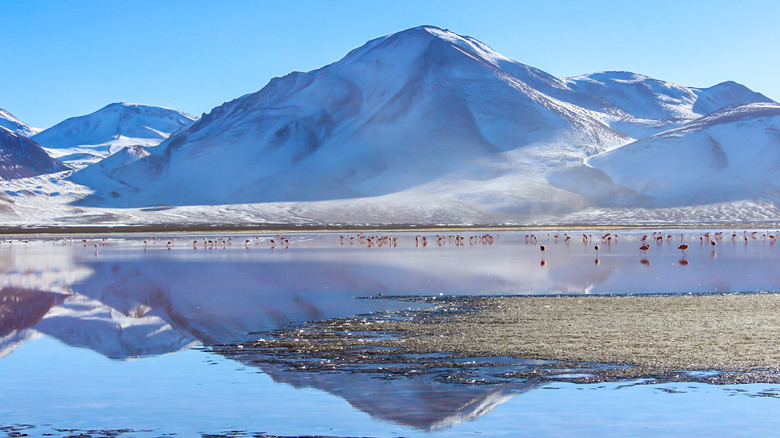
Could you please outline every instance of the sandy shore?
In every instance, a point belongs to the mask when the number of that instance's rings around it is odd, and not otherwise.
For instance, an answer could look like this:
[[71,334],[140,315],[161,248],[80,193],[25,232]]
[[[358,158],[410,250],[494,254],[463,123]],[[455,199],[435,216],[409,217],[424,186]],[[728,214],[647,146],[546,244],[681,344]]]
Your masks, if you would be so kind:
[[[361,340],[361,344],[400,348],[407,353],[431,353],[444,352],[467,357],[499,356],[566,361],[634,365],[630,367],[613,367],[601,373],[600,380],[646,377],[680,376],[680,371],[709,370],[723,371],[715,383],[780,382],[780,294],[713,294],[709,295],[508,297],[471,297],[442,301],[433,308],[413,311],[400,318],[377,318],[367,323],[365,318],[351,318],[319,324],[310,337],[295,333],[296,340],[286,347],[300,351],[348,350],[354,339],[338,339],[340,333],[375,331],[400,333],[399,339]],[[274,348],[285,347],[275,342]]]

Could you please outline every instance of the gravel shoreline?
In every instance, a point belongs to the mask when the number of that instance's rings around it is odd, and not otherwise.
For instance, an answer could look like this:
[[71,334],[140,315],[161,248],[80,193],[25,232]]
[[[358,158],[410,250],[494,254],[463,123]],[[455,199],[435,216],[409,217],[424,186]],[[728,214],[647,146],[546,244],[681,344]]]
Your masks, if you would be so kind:
[[[780,293],[753,294],[704,294],[608,296],[517,296],[508,297],[413,298],[409,300],[435,304],[433,308],[414,310],[393,315],[381,314],[310,323],[276,339],[259,341],[251,347],[317,355],[323,353],[335,354],[348,361],[366,361],[364,354],[352,355],[351,350],[363,351],[367,347],[395,348],[404,354],[444,353],[462,357],[510,357],[559,361],[566,366],[579,363],[611,364],[581,382],[644,378],[667,381],[676,380],[702,380],[711,383],[780,383]],[[719,371],[715,377],[691,378],[690,371]],[[536,371],[516,374],[520,378],[533,378]],[[371,332],[378,333],[376,337],[364,335]],[[380,336],[392,332],[398,336]]]
[[709,370],[732,371],[772,370],[780,368],[780,294],[734,294],[686,295],[622,296],[491,297],[466,300],[468,308],[475,310],[447,316],[445,321],[440,318],[390,322],[384,328],[404,333],[404,347],[423,352],[446,351],[469,356],[514,356],[532,358],[633,365],[663,373],[676,370]]

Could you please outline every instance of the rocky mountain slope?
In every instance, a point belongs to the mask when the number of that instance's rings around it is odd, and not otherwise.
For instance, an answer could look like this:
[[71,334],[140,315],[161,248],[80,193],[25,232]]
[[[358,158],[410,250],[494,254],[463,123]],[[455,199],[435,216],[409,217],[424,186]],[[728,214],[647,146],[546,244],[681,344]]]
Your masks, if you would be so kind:
[[22,178],[61,171],[69,169],[63,163],[50,157],[39,144],[25,136],[9,130],[0,126],[0,178],[4,180]]

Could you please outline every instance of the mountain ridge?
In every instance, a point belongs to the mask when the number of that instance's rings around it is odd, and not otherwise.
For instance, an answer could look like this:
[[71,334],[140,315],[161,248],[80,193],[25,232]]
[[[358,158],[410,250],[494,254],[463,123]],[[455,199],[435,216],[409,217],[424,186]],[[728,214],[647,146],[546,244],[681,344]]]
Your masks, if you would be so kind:
[[29,138],[42,130],[33,127],[23,122],[4,109],[0,108],[0,127],[4,127],[11,131]]
[[[60,148],[83,145],[102,144],[118,136],[123,136],[141,138],[156,138],[162,140],[167,137],[162,135],[160,130],[138,122],[133,118],[150,114],[161,114],[159,125],[163,125],[167,128],[179,125],[176,129],[187,124],[182,121],[183,117],[194,121],[195,117],[178,110],[147,105],[124,102],[113,102],[87,115],[71,117],[51,127],[36,134],[34,139],[48,148]],[[153,121],[149,119],[140,122]]]
[[127,146],[155,146],[169,137],[172,133],[196,120],[196,117],[178,110],[147,105],[122,102],[116,102],[107,105],[87,115],[71,117],[33,136],[36,141],[46,148],[51,155],[64,161],[75,168],[81,168],[98,161]]

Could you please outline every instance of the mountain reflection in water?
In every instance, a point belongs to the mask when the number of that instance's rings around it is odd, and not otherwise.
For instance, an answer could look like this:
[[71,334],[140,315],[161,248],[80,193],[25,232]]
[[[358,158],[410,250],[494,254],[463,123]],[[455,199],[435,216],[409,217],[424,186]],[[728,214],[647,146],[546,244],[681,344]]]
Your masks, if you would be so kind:
[[[775,244],[761,239],[746,245],[722,241],[716,257],[710,247],[691,242],[685,264],[678,263],[680,255],[673,243],[655,246],[640,256],[638,248],[641,232],[626,233],[619,242],[601,246],[596,255],[591,242],[567,242],[544,233],[544,254],[520,232],[504,233],[490,245],[416,245],[415,234],[399,233],[398,247],[370,247],[342,244],[337,234],[290,234],[290,249],[269,249],[270,236],[263,236],[244,246],[244,235],[235,237],[239,244],[208,250],[181,243],[169,249],[163,244],[145,245],[141,237],[111,236],[97,247],[35,241],[0,248],[0,359],[40,333],[74,347],[87,348],[113,359],[152,357],[198,346],[252,339],[254,334],[292,324],[410,307],[409,302],[359,299],[380,296],[607,293],[669,293],[777,290],[780,282],[775,266]],[[531,385],[478,385],[448,384],[421,378],[386,380],[371,374],[292,372],[271,362],[244,360],[245,365],[258,367],[275,380],[299,387],[315,387],[335,394],[372,416],[421,429],[437,429],[482,415],[515,394],[531,389]],[[178,240],[193,242],[191,235]]]

